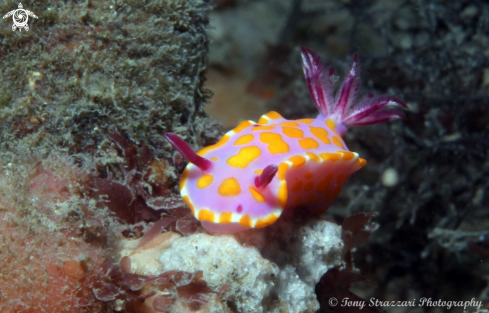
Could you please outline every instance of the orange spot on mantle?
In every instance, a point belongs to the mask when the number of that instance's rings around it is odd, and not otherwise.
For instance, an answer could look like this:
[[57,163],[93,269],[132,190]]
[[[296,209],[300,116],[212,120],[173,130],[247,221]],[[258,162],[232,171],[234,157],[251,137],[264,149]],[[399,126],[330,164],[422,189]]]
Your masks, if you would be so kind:
[[233,177],[228,178],[224,179],[218,188],[218,193],[222,196],[226,196],[224,197],[230,196],[234,196],[238,195],[242,192],[241,191],[239,183],[237,179]]
[[269,214],[268,216],[264,218],[258,219],[255,225],[255,228],[262,228],[270,225],[274,223],[278,218],[279,217],[275,214]]
[[312,134],[325,144],[331,144],[331,140],[329,138],[329,134],[327,130],[321,127],[315,127],[311,126],[309,127]]
[[204,148],[197,152],[198,156],[202,156],[208,152],[216,149],[222,146],[229,140],[230,136],[231,135],[224,135],[219,141],[219,142],[215,144]]
[[362,167],[366,165],[367,161],[365,159],[361,158],[360,157],[357,161],[358,164]]
[[319,146],[318,142],[311,138],[304,138],[306,139],[299,140],[299,145],[304,149],[314,149],[319,147]]
[[282,126],[295,127],[299,127],[300,125],[298,123],[294,122],[284,122],[279,124]]
[[203,209],[199,211],[198,215],[198,219],[201,221],[207,221],[213,223],[214,223],[215,219],[215,214],[212,212],[206,209]]
[[300,167],[306,163],[306,158],[302,156],[298,155],[299,156],[294,156],[288,159],[288,161],[292,162],[292,166],[295,167]]
[[285,175],[289,167],[289,164],[284,162],[284,163],[279,164],[278,169],[278,177],[281,181],[285,180]]
[[333,153],[321,153],[320,156],[324,161],[338,161],[341,157],[342,155],[339,153],[335,153],[335,152]]
[[331,119],[327,119],[325,123],[329,128],[334,129],[336,127],[336,123]]
[[283,117],[278,113],[274,111],[271,111],[264,115],[267,117],[271,120],[273,120],[278,119]]
[[315,161],[313,162],[318,162],[322,160],[315,154],[311,152],[306,152],[306,155],[309,156],[310,160]]
[[233,167],[238,168],[246,168],[250,163],[256,159],[261,155],[261,149],[255,146],[251,146],[247,147],[241,148],[237,155],[232,156],[227,159],[227,164]]
[[213,180],[213,176],[210,174],[205,174],[198,179],[196,183],[197,188],[202,189],[207,187],[212,184]]
[[256,131],[271,130],[275,128],[275,126],[256,126],[252,128],[251,131]]
[[247,144],[248,143],[254,140],[254,136],[250,134],[247,134],[242,136],[237,140],[235,141],[234,146]]
[[282,208],[285,208],[287,200],[287,184],[284,182],[282,182],[279,187],[277,198],[278,201]]
[[260,134],[260,141],[265,144],[268,144],[268,151],[272,154],[277,154],[289,152],[290,149],[288,144],[283,140],[281,135],[279,134],[269,132],[265,132]]
[[285,136],[293,138],[303,138],[304,134],[304,132],[300,129],[292,127],[282,127],[282,131]]
[[246,121],[242,121],[238,126],[233,129],[234,133],[238,133],[242,131],[244,129],[252,125],[253,125],[253,123],[247,120]]
[[343,161],[347,161],[352,160],[355,156],[356,155],[352,152],[348,151],[338,151],[344,154],[343,155],[342,159]]
[[296,121],[301,123],[308,124],[312,123],[314,120],[312,119],[298,119],[300,120],[296,120]]
[[243,216],[242,216],[239,221],[239,224],[246,228],[250,228],[251,226],[252,221],[250,216],[247,214]]
[[251,186],[249,186],[249,190],[251,194],[255,200],[256,201],[260,203],[264,203],[266,202],[264,196],[255,188]]
[[333,136],[333,141],[332,139],[333,144],[341,148],[344,148],[343,144],[339,138],[335,136]]
[[232,213],[230,212],[224,212],[220,214],[219,218],[219,222],[220,224],[224,224],[231,223],[232,221]]

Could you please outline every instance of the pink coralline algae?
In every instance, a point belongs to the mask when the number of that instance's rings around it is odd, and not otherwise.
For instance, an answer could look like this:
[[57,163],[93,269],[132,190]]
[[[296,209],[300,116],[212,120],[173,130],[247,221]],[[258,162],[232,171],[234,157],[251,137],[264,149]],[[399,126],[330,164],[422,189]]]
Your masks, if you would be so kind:
[[147,312],[165,312],[178,301],[180,306],[185,307],[187,312],[197,311],[209,301],[211,295],[219,295],[225,291],[226,285],[218,291],[214,291],[208,287],[206,282],[202,279],[203,275],[202,271],[191,273],[175,270],[168,271],[157,275],[143,275],[129,272],[131,260],[126,256],[121,261],[120,268],[107,260],[102,266],[101,279],[93,283],[92,287],[96,298],[104,302],[113,301],[118,299],[124,301],[125,309],[131,311],[140,312],[146,306],[148,307]]
[[142,243],[149,241],[163,230],[175,230],[183,235],[191,234],[197,230],[198,224],[189,212],[182,201],[171,196],[171,192],[166,181],[167,177],[164,172],[168,165],[163,161],[156,161],[147,147],[137,148],[129,143],[122,135],[115,133],[108,136],[116,146],[118,154],[124,161],[118,168],[123,175],[122,177],[92,177],[88,182],[88,192],[90,197],[102,199],[102,203],[109,209],[120,222],[128,226],[122,233],[127,237],[140,237],[143,227],[133,225],[143,222],[155,222],[151,228],[145,233]]
[[196,153],[184,141],[174,134],[167,133],[166,137],[189,162],[180,180],[180,190],[182,198],[205,229],[211,232],[232,233],[252,228],[260,228],[273,224],[287,207],[305,206],[317,214],[321,214],[334,202],[347,178],[367,163],[356,153],[349,151],[342,137],[348,127],[374,124],[393,119],[404,118],[404,113],[394,107],[408,108],[405,104],[392,95],[375,96],[368,94],[359,99],[360,75],[359,59],[355,53],[349,72],[335,95],[333,88],[334,68],[325,69],[318,55],[307,48],[301,48],[304,73],[311,96],[320,114],[314,119],[287,120],[275,111],[261,116],[258,122],[244,121],[223,136],[218,143],[204,148]]

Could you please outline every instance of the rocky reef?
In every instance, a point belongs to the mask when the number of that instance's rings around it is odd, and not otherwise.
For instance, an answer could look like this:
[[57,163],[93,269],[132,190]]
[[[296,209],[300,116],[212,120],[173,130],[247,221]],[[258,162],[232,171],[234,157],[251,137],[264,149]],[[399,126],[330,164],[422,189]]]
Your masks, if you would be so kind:
[[[343,242],[341,238],[341,227],[331,222],[321,221],[299,228],[296,232],[282,233],[294,226],[290,222],[283,222],[267,231],[248,231],[237,236],[223,235],[212,235],[202,232],[183,237],[175,233],[163,233],[138,249],[133,249],[138,243],[133,240],[122,241],[126,248],[121,251],[121,256],[128,257],[131,261],[131,272],[142,275],[159,275],[176,270],[191,273],[203,271],[202,278],[212,290],[219,291],[214,294],[202,292],[206,312],[316,312],[319,306],[314,290],[316,284],[324,273],[329,269],[343,264]],[[153,290],[146,287],[148,293]],[[271,232],[276,232],[275,238]]]
[[[177,183],[186,164],[180,155],[172,150],[162,134],[169,131],[176,133],[197,148],[215,143],[221,134],[220,124],[206,115],[202,108],[211,95],[203,87],[209,41],[206,31],[211,3],[202,0],[173,1],[76,2],[37,1],[24,3],[25,8],[37,14],[38,20],[31,20],[29,32],[13,32],[5,21],[0,31],[3,39],[0,49],[0,166],[0,175],[0,311],[7,312],[314,312],[320,309],[314,287],[328,269],[343,265],[344,245],[340,226],[324,220],[301,224],[290,217],[268,229],[234,235],[210,235],[203,230],[178,195]],[[1,12],[12,10],[10,4],[1,3]]]
[[[126,236],[137,236],[128,227],[140,222],[139,235],[149,221],[158,219],[167,202],[153,209],[141,197],[151,194],[170,199],[179,168],[171,165],[172,159],[162,133],[169,130],[179,133],[198,147],[213,142],[219,124],[208,120],[201,108],[209,95],[202,89],[208,42],[205,31],[211,6],[208,1],[176,1],[76,2],[42,1],[23,3],[25,8],[37,15],[39,19],[29,20],[30,31],[14,32],[10,28],[11,19],[2,21],[0,56],[0,164],[2,168],[0,175],[0,256],[3,265],[0,271],[0,311],[5,312],[55,311],[60,312],[107,312],[114,304],[97,298],[97,285],[103,275],[100,266],[106,261],[118,257],[119,241]],[[128,144],[122,149],[123,139],[144,148],[137,159]],[[146,171],[145,184],[132,184],[141,174],[136,172],[136,166]],[[2,13],[13,9],[11,3],[3,2],[0,6]]]

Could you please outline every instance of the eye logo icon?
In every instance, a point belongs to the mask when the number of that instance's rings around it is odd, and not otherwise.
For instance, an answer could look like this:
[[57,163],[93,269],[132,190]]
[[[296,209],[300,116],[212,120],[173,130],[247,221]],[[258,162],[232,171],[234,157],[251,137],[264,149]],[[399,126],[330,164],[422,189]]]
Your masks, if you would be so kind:
[[20,33],[21,32],[23,27],[27,32],[29,29],[28,21],[28,17],[30,16],[37,19],[38,18],[33,12],[23,9],[23,5],[19,2],[18,9],[10,11],[4,16],[3,17],[4,19],[9,17],[12,16],[13,20],[12,30],[14,31],[18,28]]

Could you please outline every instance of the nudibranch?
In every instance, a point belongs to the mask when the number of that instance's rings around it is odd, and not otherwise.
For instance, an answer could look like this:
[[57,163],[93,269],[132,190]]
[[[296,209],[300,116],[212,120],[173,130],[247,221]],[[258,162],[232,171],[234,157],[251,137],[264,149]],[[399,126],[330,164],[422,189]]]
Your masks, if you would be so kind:
[[342,137],[348,127],[373,124],[404,117],[404,113],[398,107],[408,108],[405,104],[395,97],[386,95],[376,96],[369,94],[358,100],[360,77],[358,56],[354,55],[349,71],[337,93],[333,96],[333,79],[335,72],[333,68],[325,69],[318,55],[309,49],[301,47],[304,74],[313,100],[320,113],[315,119],[288,120],[273,111],[261,116],[258,122],[244,121],[227,133],[215,144],[204,148],[196,153],[179,137],[170,133],[166,134],[167,139],[189,162],[180,180],[181,197],[208,232],[231,233],[253,228],[260,228],[273,224],[285,209],[297,206],[304,206],[320,214],[330,206],[339,194],[343,184],[348,177],[366,164],[366,160],[349,151]]

